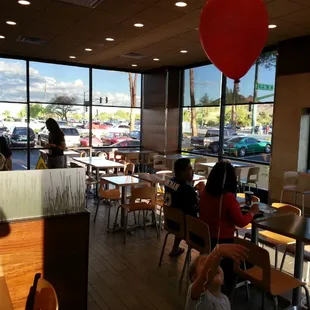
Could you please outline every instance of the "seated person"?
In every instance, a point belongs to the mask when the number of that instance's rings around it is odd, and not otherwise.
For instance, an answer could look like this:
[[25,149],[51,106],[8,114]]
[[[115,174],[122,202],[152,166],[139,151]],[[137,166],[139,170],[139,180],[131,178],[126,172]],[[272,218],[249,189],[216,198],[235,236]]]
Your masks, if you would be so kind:
[[6,160],[5,156],[1,153],[0,154],[0,171],[6,171],[10,170],[8,169],[6,164]]
[[233,244],[220,244],[222,245],[217,245],[210,255],[201,255],[196,258],[189,268],[189,276],[191,283],[188,292],[186,306],[186,310],[215,310],[219,309],[224,310],[230,310],[231,308],[228,297],[221,293],[221,289],[224,279],[224,274],[222,269],[220,266],[221,257],[227,257],[238,262],[243,261],[246,257],[247,249],[241,245]]
[[[234,168],[229,162],[219,161],[213,168],[209,176],[205,189],[200,192],[200,219],[209,226],[211,239],[211,249],[213,249],[217,243],[233,243],[236,227],[244,227],[252,221],[255,214],[259,212],[258,205],[253,205],[247,214],[242,214],[240,206],[236,199],[237,184],[237,180]],[[225,277],[226,293],[230,294],[235,278],[233,271],[233,261],[229,259],[223,259],[220,266],[224,269]]]
[[[181,209],[185,214],[197,217],[197,213],[199,212],[199,203],[197,194],[195,189],[192,185],[193,175],[193,169],[191,165],[190,160],[185,158],[181,158],[176,161],[174,165],[174,171],[175,177],[165,183],[165,191],[164,200],[166,206]],[[183,240],[176,237],[174,243],[172,250],[169,255],[172,256],[177,256],[181,255],[184,251],[184,249],[179,247],[179,243]]]

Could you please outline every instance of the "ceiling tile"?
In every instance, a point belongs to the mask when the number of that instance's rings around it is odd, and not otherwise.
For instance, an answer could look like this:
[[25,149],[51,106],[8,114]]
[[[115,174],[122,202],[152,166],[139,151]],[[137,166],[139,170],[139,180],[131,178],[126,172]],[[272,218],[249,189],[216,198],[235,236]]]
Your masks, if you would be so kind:
[[306,8],[304,5],[293,2],[289,0],[275,0],[267,4],[267,8],[268,12],[270,18],[273,18],[281,16],[295,12],[299,10],[302,10]]

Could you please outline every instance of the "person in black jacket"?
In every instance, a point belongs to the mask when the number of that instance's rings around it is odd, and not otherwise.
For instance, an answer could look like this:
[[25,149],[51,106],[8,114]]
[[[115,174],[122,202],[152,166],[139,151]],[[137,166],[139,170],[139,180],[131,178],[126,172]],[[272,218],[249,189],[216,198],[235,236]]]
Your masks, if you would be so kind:
[[8,145],[7,141],[5,137],[1,136],[0,139],[0,152],[5,158],[6,159],[6,163],[5,164],[8,170],[12,170],[12,162],[11,155],[12,157],[12,152],[9,146]]
[[[165,183],[165,206],[181,209],[185,214],[197,217],[197,213],[199,212],[199,203],[198,196],[195,189],[192,185],[193,175],[193,169],[189,159],[185,158],[181,158],[176,161],[174,165],[174,169],[175,177]],[[175,237],[174,244],[172,250],[169,255],[172,257],[181,255],[184,251],[184,249],[179,247],[180,243],[182,239]]]

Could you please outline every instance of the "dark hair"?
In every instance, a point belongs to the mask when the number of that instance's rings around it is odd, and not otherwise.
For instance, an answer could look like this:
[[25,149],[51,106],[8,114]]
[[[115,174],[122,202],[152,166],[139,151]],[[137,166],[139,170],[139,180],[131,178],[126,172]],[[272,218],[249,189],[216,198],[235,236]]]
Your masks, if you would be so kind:
[[46,120],[46,125],[48,129],[53,136],[61,136],[59,135],[63,136],[64,135],[55,119],[51,118],[50,118]]
[[0,139],[0,153],[1,153],[6,157],[4,158],[8,158],[12,156],[12,152],[9,147],[7,141],[5,137],[1,136]]
[[181,158],[177,160],[176,160],[174,164],[174,171],[176,178],[178,175],[179,177],[181,173],[186,171],[186,170],[190,164],[190,160],[186,158]]
[[[206,192],[212,196],[216,197],[220,196],[223,192],[236,193],[237,189],[237,179],[234,167],[228,162],[222,161],[218,161],[215,165],[209,174],[206,186]],[[226,176],[224,186],[224,188],[222,188],[224,179],[225,172],[226,172]]]

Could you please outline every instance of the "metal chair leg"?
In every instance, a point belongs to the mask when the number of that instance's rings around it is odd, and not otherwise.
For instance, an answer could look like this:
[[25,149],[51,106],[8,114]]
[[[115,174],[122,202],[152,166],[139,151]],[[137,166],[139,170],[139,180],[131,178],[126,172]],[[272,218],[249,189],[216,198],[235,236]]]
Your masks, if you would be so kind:
[[179,294],[180,294],[182,287],[182,283],[186,269],[187,269],[189,258],[191,254],[191,248],[188,248],[185,259],[182,270],[181,276],[179,282]]
[[113,227],[114,230],[114,232],[117,226],[117,222],[119,211],[121,207],[120,205],[117,209],[116,216],[115,214],[115,219]]
[[305,202],[305,196],[306,195],[302,194],[302,208],[301,215],[304,216]]
[[163,256],[167,241],[167,239],[170,233],[167,232],[165,237],[163,247],[161,253],[161,254],[159,262],[158,267],[161,267],[162,263]]
[[128,212],[126,212],[124,222],[125,220],[124,227],[124,244],[126,244],[127,231],[128,221]]
[[283,254],[283,255],[280,267],[280,271],[282,271],[284,264],[287,253],[286,249]]
[[95,222],[97,215],[99,207],[99,205],[101,200],[102,199],[98,198],[98,201],[96,209],[94,218],[94,222]]
[[273,300],[274,298],[274,310],[278,310],[278,297],[276,296],[274,296]]
[[280,197],[280,202],[283,202],[284,189],[283,191],[282,189]]
[[310,301],[308,287],[307,289],[306,285],[302,285],[303,289],[304,287],[305,292],[307,305],[307,309],[310,309]]
[[[155,221],[155,225],[157,236],[158,239],[160,236],[159,229],[157,224]],[[152,211],[153,216],[155,217],[156,216],[155,211]]]
[[110,221],[111,207],[111,202],[109,202],[108,207],[108,217],[107,226],[107,230],[111,229],[110,228]]
[[278,248],[276,245],[275,250],[275,269],[277,269],[278,255]]

